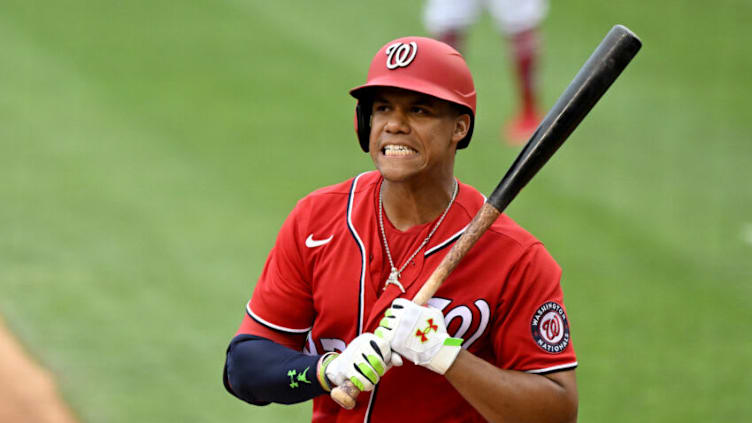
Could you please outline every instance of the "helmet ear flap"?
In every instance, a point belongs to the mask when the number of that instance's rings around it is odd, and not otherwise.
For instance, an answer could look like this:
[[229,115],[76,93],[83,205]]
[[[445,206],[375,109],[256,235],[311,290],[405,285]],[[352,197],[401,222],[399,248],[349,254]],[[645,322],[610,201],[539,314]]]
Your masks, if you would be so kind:
[[362,101],[358,101],[355,111],[355,128],[361,148],[364,152],[369,152],[369,147],[370,129],[371,124],[370,120],[371,110],[370,104],[365,103]]

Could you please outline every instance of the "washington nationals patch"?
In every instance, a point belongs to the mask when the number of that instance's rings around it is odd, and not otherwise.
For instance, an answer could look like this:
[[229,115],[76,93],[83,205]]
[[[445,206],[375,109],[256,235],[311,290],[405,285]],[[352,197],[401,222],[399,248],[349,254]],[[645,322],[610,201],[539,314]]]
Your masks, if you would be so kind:
[[564,309],[557,302],[547,302],[539,307],[532,318],[531,325],[531,329],[532,335],[537,345],[548,353],[557,354],[565,350],[568,345],[570,340],[569,325]]

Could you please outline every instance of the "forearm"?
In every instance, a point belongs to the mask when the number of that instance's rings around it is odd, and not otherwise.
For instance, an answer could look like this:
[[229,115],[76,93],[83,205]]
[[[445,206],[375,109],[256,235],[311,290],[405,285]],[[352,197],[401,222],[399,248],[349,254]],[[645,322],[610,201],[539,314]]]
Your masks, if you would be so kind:
[[320,356],[310,356],[275,343],[267,339],[249,335],[239,335],[233,339],[228,349],[223,378],[228,391],[244,401],[257,405],[264,405],[271,402],[288,404],[306,401],[325,392],[317,378],[317,364]]
[[461,395],[488,420],[492,422],[557,422],[562,423],[575,422],[577,417],[578,398],[574,370],[563,371],[544,376],[540,375],[500,369],[463,349],[455,361],[445,374],[446,378]]

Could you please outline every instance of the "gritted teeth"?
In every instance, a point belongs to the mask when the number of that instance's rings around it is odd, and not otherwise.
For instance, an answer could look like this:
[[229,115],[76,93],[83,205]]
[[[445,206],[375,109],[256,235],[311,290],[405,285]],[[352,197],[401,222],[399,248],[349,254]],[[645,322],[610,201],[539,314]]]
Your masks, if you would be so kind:
[[413,149],[403,145],[388,145],[383,148],[383,153],[387,156],[403,156],[413,154],[417,152]]

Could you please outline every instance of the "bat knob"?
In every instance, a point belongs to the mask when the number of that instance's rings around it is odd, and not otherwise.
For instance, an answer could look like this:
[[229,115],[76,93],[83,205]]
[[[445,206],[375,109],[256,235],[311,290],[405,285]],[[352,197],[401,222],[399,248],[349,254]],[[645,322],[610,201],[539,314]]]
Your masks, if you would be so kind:
[[330,396],[337,404],[346,409],[349,410],[353,409],[356,405],[356,400],[361,391],[353,384],[349,381],[346,381],[345,383],[332,389]]

